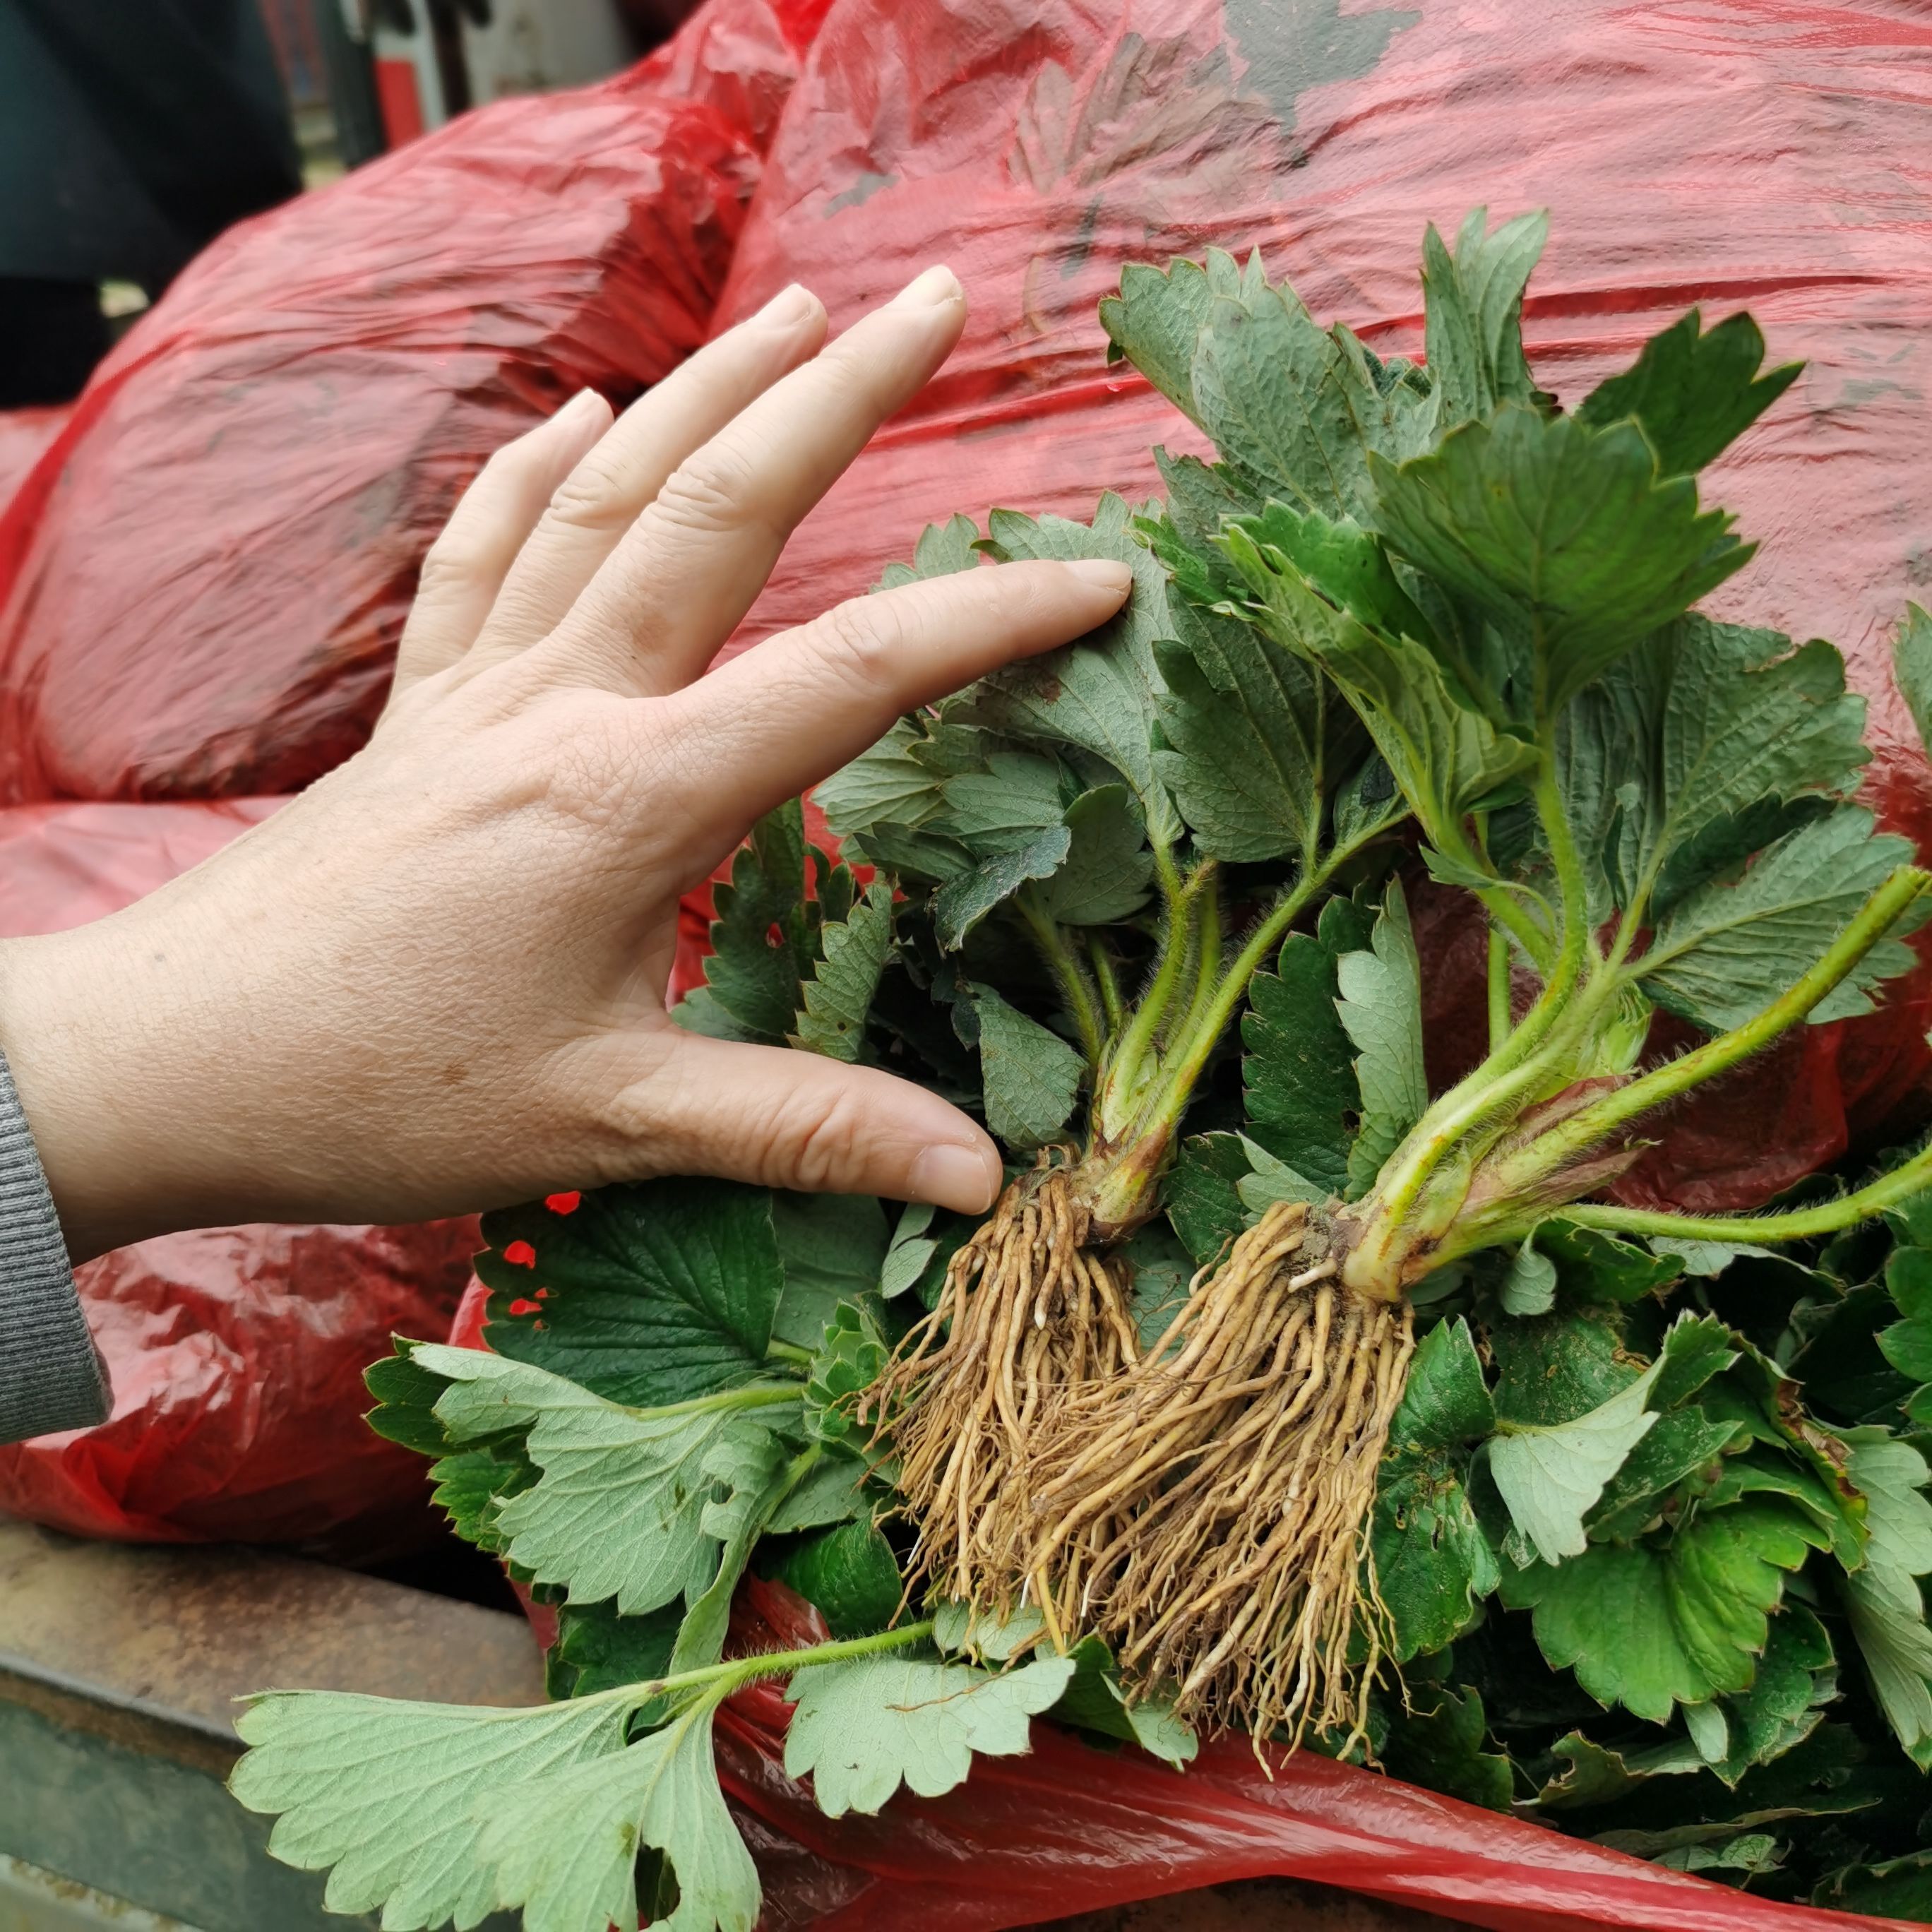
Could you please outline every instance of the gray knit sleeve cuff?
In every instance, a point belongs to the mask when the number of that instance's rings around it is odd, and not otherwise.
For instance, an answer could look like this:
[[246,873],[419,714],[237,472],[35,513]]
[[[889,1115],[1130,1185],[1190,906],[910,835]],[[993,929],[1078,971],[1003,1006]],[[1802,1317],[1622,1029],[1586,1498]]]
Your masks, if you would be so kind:
[[52,1199],[4,1054],[0,1053],[0,1444],[98,1424],[106,1419],[112,1405],[108,1379],[82,1310]]

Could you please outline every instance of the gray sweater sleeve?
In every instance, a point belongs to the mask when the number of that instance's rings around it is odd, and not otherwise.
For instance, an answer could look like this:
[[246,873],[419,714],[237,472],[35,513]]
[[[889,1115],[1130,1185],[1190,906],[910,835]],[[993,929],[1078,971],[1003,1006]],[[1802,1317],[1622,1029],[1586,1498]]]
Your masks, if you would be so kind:
[[0,1053],[0,1444],[98,1424],[110,1412],[111,1396],[106,1376],[82,1311],[56,1210],[4,1054]]

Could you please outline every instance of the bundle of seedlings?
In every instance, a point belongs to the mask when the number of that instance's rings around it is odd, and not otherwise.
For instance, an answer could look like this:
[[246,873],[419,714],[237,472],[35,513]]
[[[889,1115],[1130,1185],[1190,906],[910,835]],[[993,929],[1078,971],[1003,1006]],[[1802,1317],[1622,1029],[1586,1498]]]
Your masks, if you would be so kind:
[[[1606,1201],[1680,1100],[1798,1028],[1864,1013],[1907,968],[1932,882],[1858,802],[1864,715],[1832,646],[1709,619],[1693,608],[1751,556],[1694,479],[1788,387],[1748,318],[1681,320],[1566,414],[1532,380],[1519,324],[1543,223],[1477,214],[1450,249],[1426,239],[1426,368],[1384,361],[1228,256],[1130,272],[1101,315],[1112,343],[1212,441],[1218,460],[1160,455],[1164,502],[1102,501],[1090,526],[1000,511],[928,531],[901,578],[978,568],[982,555],[1120,558],[1136,587],[1106,629],[910,718],[818,791],[844,862],[809,848],[796,805],[760,823],[718,891],[707,983],[678,1012],[702,1031],[887,1066],[976,1112],[1009,1151],[1010,1184],[987,1219],[688,1180],[566,1193],[486,1220],[488,1352],[408,1344],[370,1372],[377,1429],[434,1456],[440,1501],[559,1618],[547,1708],[498,1712],[280,1692],[250,1708],[235,1786],[293,1863],[330,1869],[329,1903],[404,1932],[518,1907],[538,1932],[655,1922],[750,1932],[759,1888],[710,1764],[712,1718],[735,1692],[778,1678],[795,1705],[784,1761],[832,1815],[950,1789],[1044,1715],[1186,1763],[1198,1726],[1318,1748],[1768,1894],[1932,1916],[1932,1873],[1916,1834],[1932,1749],[1932,1514],[1917,1426],[1932,1420],[1932,1151],[1813,1181],[1760,1215],[1691,1218]],[[1408,904],[1465,894],[1487,935],[1487,1053],[1432,1095],[1422,1046],[1426,977]],[[826,1642],[727,1658],[733,1592],[753,1574],[788,1584],[823,1615]],[[1908,610],[1897,667],[1917,715],[1932,714],[1932,620]]]

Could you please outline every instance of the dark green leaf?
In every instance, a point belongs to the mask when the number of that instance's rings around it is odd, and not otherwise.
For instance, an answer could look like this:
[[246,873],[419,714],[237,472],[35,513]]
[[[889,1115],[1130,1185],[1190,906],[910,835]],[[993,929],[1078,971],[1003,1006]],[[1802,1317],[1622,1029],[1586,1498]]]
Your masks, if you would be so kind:
[[564,1604],[557,1609],[557,1640],[546,1658],[547,1688],[553,1699],[576,1698],[660,1678],[668,1670],[684,1609],[676,1603],[643,1616],[621,1616],[608,1600],[592,1604]]
[[1016,1153],[1028,1153],[1053,1139],[1066,1124],[1085,1069],[1080,1055],[1057,1035],[1010,1005],[989,986],[976,984],[973,992],[985,1088],[987,1121],[990,1130]]
[[1353,1068],[1360,1108],[1358,1136],[1348,1155],[1348,1178],[1352,1195],[1364,1194],[1428,1105],[1422,1037],[1420,972],[1406,906],[1399,882],[1391,880],[1373,932],[1371,950],[1344,953],[1336,962],[1337,1010],[1342,1027],[1358,1051]]
[[1666,476],[1694,474],[1715,458],[1771,406],[1802,372],[1802,364],[1787,364],[1759,376],[1765,350],[1762,336],[1750,315],[1741,312],[1702,333],[1700,311],[1695,308],[1648,340],[1632,368],[1606,380],[1584,399],[1576,412],[1579,421],[1594,428],[1634,418],[1656,452],[1660,472]]
[[1383,1755],[1390,1774],[1493,1810],[1507,1812],[1510,1809],[1514,1785],[1508,1756],[1484,1748],[1490,1742],[1482,1699],[1473,1688],[1461,1693],[1444,1685],[1421,1684],[1414,1688],[1409,1707],[1394,1714]]
[[713,890],[716,915],[711,928],[712,953],[706,964],[706,986],[714,1001],[752,1038],[775,1045],[784,1041],[800,1003],[801,974],[811,962],[805,944],[802,914],[805,866],[802,808],[794,800],[760,818],[733,861],[732,880]]
[[1238,1182],[1252,1170],[1240,1136],[1220,1132],[1191,1137],[1182,1142],[1166,1184],[1164,1202],[1170,1222],[1197,1267],[1210,1263],[1245,1226],[1246,1217],[1237,1189]]
[[806,1349],[814,1348],[842,1300],[876,1312],[876,1292],[889,1239],[884,1208],[873,1196],[776,1192],[772,1196],[772,1213],[785,1283],[772,1330],[774,1338]]
[[1466,218],[1452,258],[1432,224],[1425,232],[1422,275],[1426,308],[1426,353],[1438,424],[1444,428],[1490,414],[1501,401],[1534,404],[1540,400],[1522,351],[1520,321],[1523,290],[1547,239],[1548,217],[1541,212],[1518,216],[1488,235],[1486,208],[1478,208]]
[[1216,296],[1258,300],[1266,297],[1258,252],[1245,273],[1232,256],[1220,249],[1208,249],[1203,265],[1177,258],[1164,271],[1146,264],[1130,263],[1122,271],[1119,294],[1101,300],[1099,319],[1110,340],[1110,358],[1123,355],[1156,388],[1197,422],[1192,375],[1198,334],[1208,320]]
[[611,1400],[644,1407],[673,1402],[739,1385],[761,1374],[784,1280],[767,1191],[729,1182],[682,1178],[609,1186],[558,1209],[537,1202],[486,1216],[477,1272],[490,1288],[490,1343],[499,1353],[550,1370]]
[[892,943],[892,890],[889,880],[876,878],[846,920],[823,928],[823,952],[801,991],[802,1004],[794,1023],[792,1044],[849,1064],[861,1058],[867,1018]]
[[860,1636],[888,1627],[899,1609],[904,1584],[890,1546],[868,1514],[859,1518],[804,1538],[787,1552],[776,1573],[783,1581],[819,1609],[835,1639]]

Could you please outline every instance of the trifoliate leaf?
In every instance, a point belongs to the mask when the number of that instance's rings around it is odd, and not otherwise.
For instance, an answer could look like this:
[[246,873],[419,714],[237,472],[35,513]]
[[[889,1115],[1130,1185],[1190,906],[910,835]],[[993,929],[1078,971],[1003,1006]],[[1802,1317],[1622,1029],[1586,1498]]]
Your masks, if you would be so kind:
[[325,1898],[329,1910],[349,1915],[379,1911],[393,1932],[476,1924],[499,1904],[494,1868],[480,1856],[488,1814],[505,1810],[513,1791],[532,1796],[574,1766],[607,1759],[622,1749],[628,1711],[622,1702],[507,1709],[416,1703],[335,1692],[272,1692],[253,1700],[236,1726],[249,1749],[234,1768],[229,1789],[247,1809],[279,1816],[269,1842],[275,1857],[304,1870],[330,1869]]
[[1605,1705],[1620,1704],[1637,1716],[1664,1723],[1677,1702],[1694,1704],[1748,1689],[1767,1640],[1768,1615],[1781,1601],[1787,1574],[1798,1568],[1823,1535],[1796,1511],[1775,1500],[1749,1498],[1726,1508],[1703,1511],[1664,1536],[1632,1544],[1597,1544],[1555,1567],[1539,1564],[1503,1577],[1502,1598],[1510,1607],[1532,1609],[1537,1641],[1551,1664],[1574,1669],[1582,1687]]
[[1508,402],[1490,418],[1453,430],[1435,452],[1400,466],[1372,458],[1376,500],[1372,520],[1394,550],[1482,611],[1523,653],[1519,686],[1533,685],[1538,716],[1554,719],[1572,698],[1652,632],[1674,620],[1748,562],[1753,549],[1730,534],[1727,514],[1699,512],[1695,485],[1688,479],[1660,478],[1653,452],[1639,430],[1626,423],[1598,430]]
[[718,1535],[706,1520],[716,1490],[762,1490],[772,1478],[776,1453],[767,1424],[796,1418],[796,1395],[790,1390],[747,1391],[659,1412],[621,1408],[544,1370],[486,1352],[424,1344],[416,1352],[420,1364],[450,1378],[437,1412],[456,1439],[486,1438],[526,1428],[525,1451],[542,1478],[502,1503],[496,1520],[511,1558],[540,1582],[566,1585],[573,1601],[615,1597],[620,1612],[638,1615],[684,1595],[693,1601],[712,1583],[718,1568]]
[[1407,1707],[1394,1714],[1382,1755],[1390,1774],[1492,1810],[1509,1812],[1514,1796],[1514,1776],[1508,1754],[1484,1748],[1490,1741],[1482,1697],[1474,1688],[1459,1692],[1444,1684],[1417,1684]]
[[807,1349],[815,1348],[842,1301],[876,1314],[875,1290],[889,1239],[883,1204],[870,1196],[812,1194],[776,1190],[770,1198],[784,1283],[772,1327],[773,1338]]
[[1432,224],[1425,232],[1422,274],[1426,313],[1426,353],[1438,424],[1443,428],[1488,415],[1504,400],[1534,405],[1540,398],[1522,349],[1520,320],[1524,288],[1547,240],[1548,216],[1542,212],[1519,216],[1486,234],[1487,210],[1479,207],[1466,217],[1452,258]]
[[1196,414],[1224,460],[1263,496],[1274,495],[1330,515],[1358,514],[1371,500],[1369,461],[1372,451],[1400,458],[1426,445],[1430,416],[1427,400],[1415,388],[1382,389],[1360,344],[1346,328],[1322,331],[1290,289],[1242,302],[1218,298],[1201,334],[1191,375]]
[[785,1282],[768,1191],[734,1183],[682,1178],[609,1186],[592,1193],[562,1195],[486,1216],[476,1272],[490,1288],[489,1342],[500,1355],[537,1364],[613,1400],[654,1407],[738,1386],[765,1372],[765,1358]]
[[785,1555],[776,1572],[781,1579],[819,1610],[834,1638],[842,1639],[871,1634],[888,1627],[900,1608],[904,1587],[896,1558],[868,1510],[859,1517],[803,1538]]
[[1467,1324],[1460,1319],[1438,1324],[1418,1344],[1378,1475],[1372,1541],[1377,1589],[1392,1622],[1391,1653],[1397,1664],[1441,1649],[1468,1627],[1502,1576],[1495,1554],[1476,1518],[1467,1492],[1468,1445],[1486,1436],[1494,1426],[1495,1414]]
[[1080,1054],[1055,1034],[1010,1005],[990,987],[975,983],[972,992],[978,1022],[988,1126],[992,1132],[1015,1152],[1029,1152],[1053,1139],[1066,1124],[1085,1069]]
[[1110,358],[1123,355],[1156,388],[1196,422],[1192,374],[1198,339],[1217,296],[1253,302],[1268,296],[1257,251],[1244,272],[1232,256],[1219,249],[1208,249],[1203,264],[1176,259],[1164,271],[1147,264],[1130,263],[1122,269],[1119,295],[1102,298],[1099,317],[1110,341]]
[[754,1039],[774,1045],[784,1042],[799,1005],[801,976],[812,962],[802,918],[806,864],[802,808],[795,799],[759,820],[733,861],[731,881],[714,888],[715,918],[711,928],[712,955],[706,963],[706,986],[713,1001]]
[[892,942],[892,890],[888,880],[876,879],[846,920],[823,928],[823,953],[802,987],[802,1004],[794,1023],[791,1043],[847,1063],[856,1063],[862,1055],[866,1021]]
[[1582,1520],[1630,1454],[1658,1419],[1644,1405],[1658,1371],[1654,1366],[1595,1409],[1566,1423],[1542,1428],[1512,1429],[1495,1437],[1490,1445],[1490,1472],[1518,1530],[1546,1564],[1580,1555],[1587,1546]]
[[491,1805],[480,1854],[495,1866],[498,1900],[506,1907],[522,1906],[526,1932],[584,1932],[594,1925],[634,1924],[638,1912],[632,1877],[640,1845],[657,1848],[669,1858],[677,1883],[678,1906],[662,1923],[665,1932],[752,1932],[762,1903],[758,1871],[726,1806],[713,1765],[712,1735],[715,1706],[705,1703],[615,1754],[572,1768]]
[[1322,910],[1316,934],[1292,934],[1281,948],[1276,972],[1258,974],[1249,986],[1249,1010],[1242,1020],[1243,1074],[1249,1136],[1280,1160],[1338,1196],[1348,1184],[1348,1158],[1359,1104],[1351,1043],[1336,1006],[1337,958],[1368,944],[1358,910],[1346,899],[1330,899]]
[[1372,1185],[1382,1165],[1426,1108],[1428,1099],[1424,1061],[1419,968],[1406,903],[1399,882],[1391,881],[1373,931],[1371,950],[1343,954],[1337,962],[1338,1011],[1344,1029],[1358,1052],[1354,1067],[1361,1104],[1358,1136],[1349,1153],[1348,1178],[1352,1193],[1358,1196]]
[[[1712,1032],[1738,1025],[1754,1016],[1819,960],[1871,893],[1900,865],[1910,863],[1913,848],[1904,838],[1874,835],[1873,814],[1862,807],[1842,806],[1780,839],[1763,852],[1736,884],[1706,884],[1688,894],[1664,915],[1640,966],[1642,991],[1657,1004]],[[1809,1016],[1814,1024],[1869,1012],[1870,988],[1914,966],[1916,956],[1899,938],[1882,939]]]
[[1577,419],[1592,428],[1634,418],[1656,453],[1660,472],[1666,476],[1694,474],[1713,460],[1777,400],[1802,371],[1802,364],[1787,364],[1758,376],[1766,350],[1762,334],[1750,316],[1740,312],[1702,333],[1700,311],[1695,308],[1647,342],[1632,368],[1605,380],[1577,406]]
[[1893,641],[1893,666],[1896,682],[1912,716],[1923,746],[1932,747],[1932,616],[1918,604],[1909,603]]
[[760,1441],[722,1445],[704,1460],[704,1473],[717,1479],[724,1490],[705,1503],[699,1520],[703,1530],[719,1546],[714,1572],[701,1593],[691,1598],[674,1645],[670,1667],[674,1675],[705,1668],[720,1662],[728,1630],[732,1599],[748,1564],[752,1549],[814,1464],[812,1448],[795,1458],[776,1439],[767,1436]]
[[965,1780],[974,1754],[1011,1756],[1030,1749],[1030,1719],[1056,1702],[1075,1672],[1070,1658],[1047,1658],[996,1676],[961,1664],[884,1655],[808,1666],[793,1676],[786,1694],[795,1707],[786,1740],[784,1769],[794,1778],[811,1774],[819,1808],[833,1818],[853,1810],[874,1814],[903,1784],[921,1796],[939,1796]]

